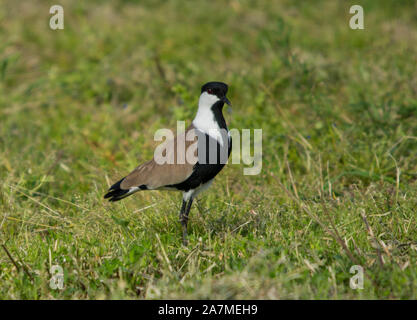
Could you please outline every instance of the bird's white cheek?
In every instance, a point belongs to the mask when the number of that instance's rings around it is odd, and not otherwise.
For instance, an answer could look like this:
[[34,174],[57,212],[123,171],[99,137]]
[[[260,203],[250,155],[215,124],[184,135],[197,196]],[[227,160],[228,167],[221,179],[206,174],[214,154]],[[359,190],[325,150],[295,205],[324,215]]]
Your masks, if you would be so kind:
[[203,107],[205,106],[210,108],[213,104],[220,100],[216,95],[208,94],[207,92],[203,92],[200,97],[199,102],[199,106]]

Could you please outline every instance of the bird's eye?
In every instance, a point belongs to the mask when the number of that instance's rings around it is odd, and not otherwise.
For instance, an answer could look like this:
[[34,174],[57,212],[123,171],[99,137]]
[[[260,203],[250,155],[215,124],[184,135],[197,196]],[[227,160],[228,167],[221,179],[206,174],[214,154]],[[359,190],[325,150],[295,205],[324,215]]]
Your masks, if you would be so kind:
[[213,94],[213,90],[212,89],[208,89],[207,91],[209,94]]

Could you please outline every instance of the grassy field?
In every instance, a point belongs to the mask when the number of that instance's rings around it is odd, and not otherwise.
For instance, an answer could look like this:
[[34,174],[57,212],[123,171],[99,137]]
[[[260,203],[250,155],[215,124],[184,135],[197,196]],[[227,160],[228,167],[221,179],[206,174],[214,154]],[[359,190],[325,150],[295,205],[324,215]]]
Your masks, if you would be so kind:
[[[151,299],[159,298],[258,299],[417,299],[417,71],[417,7],[415,1],[204,1],[29,1],[1,0],[0,7],[0,299]],[[191,210],[188,247],[181,246],[181,229],[178,219],[181,194],[165,192],[142,192],[113,205],[102,198],[110,184],[153,155],[155,131],[160,128],[176,128],[176,120],[185,120],[188,126],[195,113],[201,84],[214,80],[228,82],[234,111],[225,114],[230,128],[263,128],[263,167],[260,175],[243,176],[244,165],[229,164]],[[60,3],[65,9],[65,30],[49,29],[49,7]],[[361,3],[365,13],[365,30],[349,29],[349,7]],[[365,270],[364,289],[350,289],[351,266],[360,264]],[[50,267],[59,264],[64,270],[64,290],[50,288]]]

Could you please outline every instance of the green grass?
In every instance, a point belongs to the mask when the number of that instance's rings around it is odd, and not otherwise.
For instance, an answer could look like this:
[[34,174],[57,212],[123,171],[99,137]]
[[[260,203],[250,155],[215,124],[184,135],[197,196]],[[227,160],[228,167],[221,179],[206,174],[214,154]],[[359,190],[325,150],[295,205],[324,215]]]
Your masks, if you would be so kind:
[[[348,26],[350,1],[205,1],[59,1],[65,9],[65,30],[49,30],[49,7],[57,1],[4,1],[0,5],[0,244],[0,299],[135,299],[140,298],[277,299],[417,299],[417,121],[417,78],[416,73],[417,9],[414,1],[360,1],[365,10],[365,30],[351,30]],[[226,118],[230,128],[263,128],[263,167],[260,176],[243,176],[244,165],[229,164],[191,210],[188,248],[181,245],[181,228],[177,218],[181,200],[180,193],[142,192],[114,205],[102,200],[108,185],[153,155],[153,133],[161,127],[176,128],[176,120],[192,121],[201,84],[216,79],[230,84],[229,97],[235,107]],[[363,290],[352,290],[349,285],[351,265],[362,264],[366,274]],[[50,267],[57,264],[64,268],[64,290],[50,289]]]

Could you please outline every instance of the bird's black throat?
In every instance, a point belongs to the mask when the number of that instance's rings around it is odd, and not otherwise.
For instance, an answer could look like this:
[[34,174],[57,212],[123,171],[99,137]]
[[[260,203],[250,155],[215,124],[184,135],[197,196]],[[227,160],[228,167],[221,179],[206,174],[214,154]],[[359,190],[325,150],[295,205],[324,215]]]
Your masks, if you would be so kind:
[[219,126],[220,129],[224,129],[228,131],[227,125],[222,112],[224,104],[224,102],[222,101],[218,101],[211,107],[212,113],[213,111],[214,120]]

